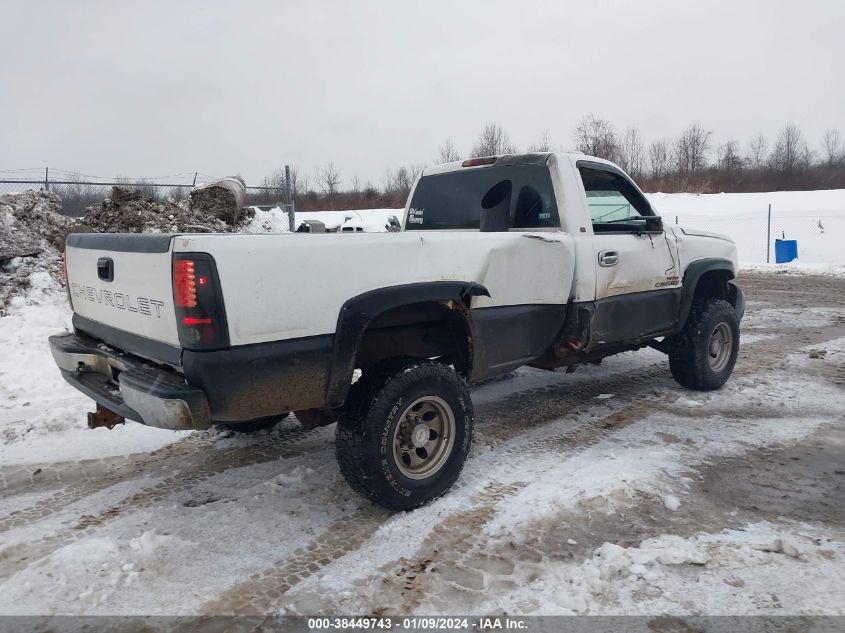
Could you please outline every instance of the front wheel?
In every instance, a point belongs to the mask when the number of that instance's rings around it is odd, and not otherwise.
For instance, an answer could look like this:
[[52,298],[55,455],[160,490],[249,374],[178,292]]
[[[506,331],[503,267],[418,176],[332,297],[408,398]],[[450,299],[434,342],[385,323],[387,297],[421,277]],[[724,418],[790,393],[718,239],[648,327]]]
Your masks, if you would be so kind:
[[669,361],[672,374],[676,381],[684,387],[703,391],[719,389],[727,380],[733,371],[739,348],[739,321],[734,307],[726,301],[715,299],[697,299],[693,304],[686,323],[680,333],[673,336],[669,343]]
[[388,362],[369,370],[352,386],[345,406],[339,415],[336,433],[336,456],[341,471],[353,490],[391,510],[410,510],[426,504],[445,493],[458,478],[470,448],[473,424],[473,410],[466,383],[450,368],[438,362],[406,360],[402,362]]

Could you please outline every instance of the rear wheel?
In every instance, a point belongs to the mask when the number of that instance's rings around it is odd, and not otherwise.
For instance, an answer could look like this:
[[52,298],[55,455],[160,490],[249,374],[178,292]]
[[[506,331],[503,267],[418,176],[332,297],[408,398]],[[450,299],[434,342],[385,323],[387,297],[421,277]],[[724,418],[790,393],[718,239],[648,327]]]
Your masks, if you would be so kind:
[[669,359],[671,372],[676,381],[684,387],[703,391],[718,389],[725,383],[732,373],[737,357],[739,345],[739,321],[734,307],[726,301],[717,299],[697,299],[693,304],[687,321],[680,333],[672,337],[669,343]]
[[234,432],[247,434],[272,428],[288,416],[288,413],[277,415],[244,422],[234,423],[229,423],[218,425]]
[[376,503],[393,510],[410,510],[426,504],[445,493],[454,483],[460,474],[471,444],[473,421],[473,409],[465,382],[451,368],[433,361],[390,361],[367,371],[351,388],[346,404],[339,415],[336,433],[336,456],[341,471],[353,489]]

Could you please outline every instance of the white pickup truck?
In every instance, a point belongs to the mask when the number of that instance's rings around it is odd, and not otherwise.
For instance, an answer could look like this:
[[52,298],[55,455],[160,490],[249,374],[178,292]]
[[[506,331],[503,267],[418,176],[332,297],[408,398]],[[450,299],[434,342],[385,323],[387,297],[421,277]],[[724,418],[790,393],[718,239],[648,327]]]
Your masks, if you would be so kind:
[[292,411],[303,424],[336,423],[336,453],[341,471],[354,489],[388,508],[406,510],[425,504],[448,490],[462,469],[472,438],[473,410],[467,385],[526,365],[551,370],[596,361],[616,353],[650,346],[667,353],[672,374],[682,386],[702,390],[718,389],[733,372],[745,297],[733,281],[737,271],[736,247],[728,238],[704,231],[665,226],[632,180],[611,162],[580,155],[545,153],[478,158],[427,168],[417,180],[407,202],[402,233],[236,235],[200,234],[73,234],[67,239],[66,272],[75,332],[51,337],[52,354],[66,380],[98,403],[88,425],[111,425],[127,419],[166,429],[203,429],[219,423],[243,431],[270,426]]

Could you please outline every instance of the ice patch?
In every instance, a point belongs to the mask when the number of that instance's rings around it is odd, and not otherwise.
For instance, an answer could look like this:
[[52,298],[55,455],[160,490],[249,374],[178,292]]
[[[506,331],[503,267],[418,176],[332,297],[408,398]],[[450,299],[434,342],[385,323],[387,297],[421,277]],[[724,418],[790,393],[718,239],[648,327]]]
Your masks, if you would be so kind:
[[681,503],[677,496],[671,494],[667,494],[662,497],[663,504],[666,508],[671,511],[676,511],[681,507]]

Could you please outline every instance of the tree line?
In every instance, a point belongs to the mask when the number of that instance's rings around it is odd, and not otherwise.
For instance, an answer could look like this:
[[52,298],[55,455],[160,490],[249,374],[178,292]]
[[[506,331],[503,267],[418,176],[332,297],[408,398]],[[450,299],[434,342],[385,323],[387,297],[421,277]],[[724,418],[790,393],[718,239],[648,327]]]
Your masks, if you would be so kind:
[[[517,147],[501,124],[489,123],[482,128],[470,150],[463,153],[451,139],[444,140],[428,164],[438,164],[467,158],[524,152],[575,151],[613,161],[630,174],[645,191],[709,193],[845,188],[845,142],[838,128],[829,128],[813,144],[796,124],[788,123],[772,138],[757,134],[745,143],[733,138],[716,144],[713,131],[697,123],[690,124],[677,137],[646,140],[635,126],[620,130],[610,121],[590,114],[581,119],[567,143],[556,143],[548,133],[542,133],[535,142],[523,148]],[[404,206],[412,184],[426,163],[419,163],[386,170],[380,182],[363,181],[354,174],[344,182],[343,170],[332,161],[309,172],[295,167],[291,169],[291,188],[298,210],[397,208]],[[86,207],[103,199],[107,192],[104,188],[85,183],[51,186],[62,198],[66,214],[83,215]],[[249,191],[247,204],[273,204],[287,200],[284,169],[278,169],[262,180],[260,186],[271,187],[272,191]],[[140,190],[148,197],[182,199],[191,192],[188,185],[163,190],[150,182],[116,178],[128,187]]]
[[[710,193],[845,188],[845,142],[839,129],[829,127],[815,146],[795,123],[788,122],[773,139],[759,133],[743,145],[737,138],[715,143],[713,131],[697,123],[690,124],[677,137],[646,140],[635,126],[621,130],[610,121],[590,114],[582,118],[573,132],[568,144],[556,144],[547,132],[522,150],[513,143],[505,129],[497,123],[486,123],[469,152],[462,153],[452,140],[444,139],[430,165],[476,157],[524,152],[575,151],[613,161],[631,175],[645,191]],[[292,187],[297,206],[301,210],[333,209],[386,208],[403,206],[415,178],[426,165],[422,163],[386,170],[381,183],[363,182],[355,175],[342,187],[342,170],[331,161],[308,174],[297,169],[292,170]],[[284,171],[279,170],[264,179],[263,185],[285,188]]]

